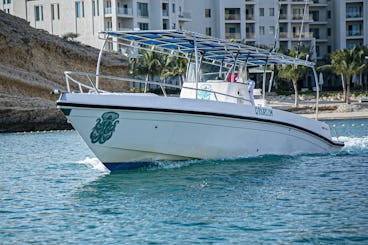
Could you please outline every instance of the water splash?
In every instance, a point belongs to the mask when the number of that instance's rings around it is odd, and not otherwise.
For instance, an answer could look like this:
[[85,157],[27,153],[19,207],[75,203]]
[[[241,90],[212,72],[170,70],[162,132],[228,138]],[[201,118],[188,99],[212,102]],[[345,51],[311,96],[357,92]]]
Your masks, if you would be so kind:
[[337,138],[336,139],[336,140],[343,141],[345,144],[344,148],[341,150],[346,151],[362,152],[368,150],[368,136],[360,137],[353,137],[341,136]]
[[86,157],[85,159],[77,162],[77,163],[82,164],[84,164],[102,172],[111,172],[102,164],[103,163],[96,158],[94,158]]

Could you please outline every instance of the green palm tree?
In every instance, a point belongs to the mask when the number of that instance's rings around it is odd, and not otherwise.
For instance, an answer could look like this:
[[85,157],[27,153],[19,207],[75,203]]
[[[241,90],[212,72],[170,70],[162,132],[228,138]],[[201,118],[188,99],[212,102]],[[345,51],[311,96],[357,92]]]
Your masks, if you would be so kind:
[[182,86],[184,79],[185,78],[183,78],[186,72],[186,71],[188,60],[186,59],[174,56],[175,57],[167,57],[166,61],[165,66],[162,70],[162,72],[161,77],[165,79],[169,76],[179,76],[180,82],[180,86]]
[[[143,51],[142,50],[140,58],[130,59],[129,73],[133,76],[141,75],[145,76],[145,79],[147,83],[149,80],[153,81],[155,76],[161,74],[163,67],[162,60],[164,59],[163,56],[153,51]],[[147,84],[146,82],[145,91],[147,88]]]
[[[292,82],[294,90],[295,97],[294,102],[294,107],[299,107],[299,103],[298,84],[298,80],[299,80],[305,76],[307,72],[307,68],[303,66],[291,65],[283,65],[285,66],[280,66],[278,67],[279,73],[279,77],[283,78]],[[300,59],[304,59],[305,58],[307,54],[303,52],[297,55],[297,51],[295,50],[290,50],[288,55],[293,57],[297,57],[296,56]]]
[[[361,73],[366,69],[366,64],[364,63],[364,59],[365,53],[363,48],[357,46],[351,49],[338,50],[331,54],[331,64],[333,68],[335,73],[340,75],[342,80],[343,90],[345,89],[344,97],[347,104],[350,104],[350,90],[352,77]],[[345,86],[346,83],[346,88]]]

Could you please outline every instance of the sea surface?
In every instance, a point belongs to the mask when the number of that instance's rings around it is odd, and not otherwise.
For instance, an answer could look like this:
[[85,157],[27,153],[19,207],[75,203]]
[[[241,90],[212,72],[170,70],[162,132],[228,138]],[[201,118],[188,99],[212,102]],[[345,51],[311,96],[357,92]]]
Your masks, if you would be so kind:
[[105,169],[75,131],[64,131],[0,134],[0,244],[211,244],[368,244],[368,120],[351,120],[347,121],[328,121],[337,137],[347,143],[340,153],[329,154],[286,156],[267,156],[226,160],[202,160],[178,162],[162,162],[156,167],[110,173]]

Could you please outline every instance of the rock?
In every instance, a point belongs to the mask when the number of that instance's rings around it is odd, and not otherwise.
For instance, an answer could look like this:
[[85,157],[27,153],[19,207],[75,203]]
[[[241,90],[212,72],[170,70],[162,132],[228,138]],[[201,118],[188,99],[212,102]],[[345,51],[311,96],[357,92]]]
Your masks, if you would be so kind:
[[[67,41],[57,36],[52,35],[43,30],[32,28],[26,20],[7,14],[0,10],[0,116],[0,132],[9,132],[33,130],[60,129],[70,128],[63,114],[56,109],[55,102],[59,96],[49,93],[54,90],[65,91],[65,85],[64,70],[75,70],[94,73],[99,50],[79,43]],[[101,69],[103,73],[111,75],[127,75],[127,60],[111,55],[103,57]],[[112,85],[108,88],[114,91],[114,88],[125,91],[129,89],[129,85],[123,86]]]

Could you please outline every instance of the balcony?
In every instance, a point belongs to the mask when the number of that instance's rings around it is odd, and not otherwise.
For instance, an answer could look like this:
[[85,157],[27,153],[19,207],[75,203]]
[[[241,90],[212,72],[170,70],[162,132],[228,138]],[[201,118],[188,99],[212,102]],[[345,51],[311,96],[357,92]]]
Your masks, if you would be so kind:
[[188,21],[186,22],[192,21],[191,13],[187,12],[182,12],[184,13],[179,13],[178,18],[180,19],[178,20],[183,22]]
[[300,36],[303,39],[308,39],[313,38],[313,33],[311,32],[301,33],[301,34],[297,32],[289,34],[290,33],[284,32],[280,32],[279,34],[279,38],[282,39],[299,39]]
[[311,1],[311,8],[312,6],[315,7],[326,7],[328,6],[328,2],[327,4],[326,0],[325,1],[321,0],[315,0]]
[[240,14],[225,14],[225,20],[239,20],[240,22]]
[[112,8],[111,7],[107,7],[105,8],[104,9],[104,14],[107,15],[112,14]]
[[[295,5],[293,4],[303,5],[305,4],[305,0],[280,0],[280,3],[283,4],[291,4]],[[308,3],[309,4],[313,3],[312,0],[308,0],[307,4]]]
[[225,39],[240,39],[241,37],[240,33],[225,33]]
[[120,15],[128,16],[132,17],[133,15],[133,13],[132,8],[128,8],[118,7],[117,10],[117,14]]
[[313,32],[305,32],[301,33],[292,33],[292,38],[301,38],[299,37],[304,38],[313,38]]
[[255,18],[253,14],[250,14],[246,15],[246,20],[255,20]]
[[246,35],[246,39],[255,39],[255,33],[247,33]]
[[349,12],[346,14],[346,18],[349,19],[363,18],[363,14],[361,12],[357,12],[353,13]]
[[169,16],[169,11],[166,9],[162,9],[162,16],[167,17]]
[[313,15],[311,14],[306,16],[302,14],[293,14],[292,16],[292,20],[295,20],[293,21],[297,20],[304,21],[302,20],[307,21],[313,21]]
[[360,30],[358,31],[348,31],[347,33],[347,37],[358,37],[363,36],[363,32]]

